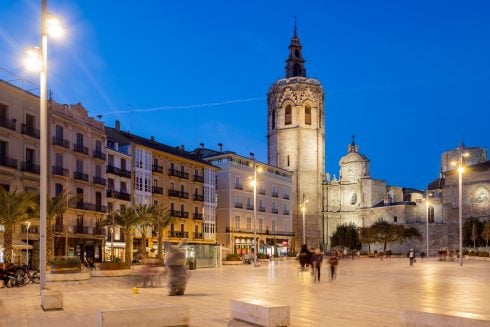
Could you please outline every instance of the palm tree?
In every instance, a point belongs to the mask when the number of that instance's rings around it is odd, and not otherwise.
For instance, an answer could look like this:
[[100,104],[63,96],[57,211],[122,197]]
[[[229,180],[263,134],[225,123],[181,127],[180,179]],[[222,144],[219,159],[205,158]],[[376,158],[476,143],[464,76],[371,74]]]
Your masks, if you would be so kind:
[[12,258],[12,246],[14,229],[16,224],[20,221],[27,218],[32,217],[36,209],[36,200],[37,193],[33,192],[17,193],[16,191],[12,192],[9,192],[2,187],[0,187],[0,222],[5,226],[4,239],[4,244],[5,262],[11,262]]
[[114,240],[114,235],[115,227],[118,226],[119,219],[118,217],[119,213],[117,211],[113,210],[107,214],[107,215],[102,222],[101,221],[102,226],[107,226],[109,227],[111,242],[111,261],[115,260],[114,259],[114,249],[112,245]]
[[153,206],[144,204],[140,204],[135,207],[136,214],[138,218],[138,225],[141,231],[141,237],[140,253],[143,258],[147,257],[146,256],[146,249],[147,233],[148,229],[151,225],[153,213]]
[[115,220],[116,224],[120,225],[125,231],[125,261],[128,265],[131,263],[134,232],[135,227],[138,221],[138,217],[136,211],[133,207],[121,207],[118,214],[115,216]]
[[152,213],[152,223],[153,227],[157,232],[157,258],[162,260],[162,255],[163,249],[162,251],[163,237],[163,229],[169,225],[173,220],[169,214],[168,207],[161,205],[154,205]]
[[47,229],[46,234],[46,250],[47,262],[53,260],[54,256],[54,243],[53,226],[53,222],[57,216],[60,216],[64,214],[68,208],[68,202],[73,200],[68,198],[67,192],[62,192],[57,196],[47,201],[47,205],[46,226]]

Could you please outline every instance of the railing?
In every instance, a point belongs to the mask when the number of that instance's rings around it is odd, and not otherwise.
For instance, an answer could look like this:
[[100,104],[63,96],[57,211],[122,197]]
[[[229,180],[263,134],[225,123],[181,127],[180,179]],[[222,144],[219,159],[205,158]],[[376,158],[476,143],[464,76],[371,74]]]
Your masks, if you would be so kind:
[[290,198],[289,194],[284,194],[283,197],[283,199],[289,200]]
[[266,195],[266,190],[264,189],[260,189],[259,191],[258,189],[258,193],[262,195]]
[[74,233],[78,234],[97,235],[104,235],[101,228],[94,227],[88,226],[78,225],[75,225],[71,226],[63,226],[69,233],[72,229]]
[[264,207],[258,207],[258,211],[263,212],[267,211],[266,210],[266,208]]
[[239,190],[243,190],[243,185],[241,184],[235,184],[234,188]]
[[243,208],[243,203],[235,203],[234,207],[237,208]]
[[[268,230],[262,231],[264,230],[257,229],[256,233],[262,235],[271,235],[290,236],[294,236],[294,232],[282,231],[272,231]],[[254,230],[253,229],[249,229],[232,227],[226,227],[226,233],[235,232],[250,234],[254,234]]]
[[115,198],[127,201],[130,201],[130,194],[122,192],[119,192],[112,189],[108,189],[107,192],[107,197],[110,198]]
[[189,193],[187,192],[183,192],[175,190],[168,190],[168,195],[170,196],[182,198],[187,199],[189,198]]
[[193,200],[196,201],[204,201],[204,195],[196,194],[193,195]]
[[201,233],[194,232],[193,235],[194,238],[197,239],[201,239],[203,238],[203,234]]
[[106,154],[99,150],[94,150],[93,153],[93,157],[96,158],[100,159],[105,161],[106,159]]
[[63,147],[68,149],[70,144],[68,140],[62,138],[54,137],[52,139],[52,144],[55,145]]
[[193,219],[202,220],[203,218],[203,214],[201,213],[196,213],[196,211],[193,215]]
[[100,205],[91,203],[82,202],[78,202],[70,206],[75,209],[77,209],[91,211],[103,212],[107,212],[107,207],[105,206]]
[[76,171],[73,173],[74,179],[78,180],[87,181],[89,180],[88,174],[82,173],[84,172],[78,172]]
[[278,209],[276,208],[272,208],[271,211],[271,213],[276,214],[278,214]]
[[40,132],[39,130],[25,124],[22,124],[21,127],[21,134],[27,135],[38,139],[40,138]]
[[272,192],[271,195],[272,197],[276,197],[277,199],[278,195],[278,192]]
[[249,210],[254,210],[254,205],[250,204],[247,204],[246,209]]
[[120,170],[120,174],[118,174],[122,177],[132,178],[131,177],[131,171],[121,168]]
[[105,186],[106,184],[106,179],[102,178],[103,177],[93,176],[93,183],[96,184]]
[[174,231],[169,231],[168,234],[169,232],[169,237],[180,238],[188,238],[188,232]]
[[31,162],[22,162],[21,165],[21,171],[26,172],[34,173],[35,174],[39,174],[40,172],[40,166],[35,164]]
[[163,187],[153,186],[152,187],[152,193],[156,194],[160,194],[163,195]]
[[152,165],[152,172],[162,173],[163,175],[163,166],[156,165]]
[[87,155],[88,155],[88,147],[87,147],[82,144],[74,144],[73,147],[73,151]]
[[194,175],[193,178],[194,181],[197,182],[204,183],[204,176],[196,175]]
[[52,173],[53,175],[64,176],[68,176],[69,174],[69,170],[61,166],[52,166]]
[[175,176],[180,178],[189,179],[189,174],[178,170],[173,169],[169,169],[169,176]]
[[0,120],[0,127],[2,127],[15,131],[16,129],[16,119],[9,119],[5,118]]
[[0,158],[0,166],[2,166],[10,168],[17,169],[18,163],[17,159],[10,158],[10,157],[5,156]]
[[188,218],[189,216],[189,212],[173,210],[170,210],[170,216],[182,218]]
[[125,169],[119,168],[112,165],[107,165],[106,170],[107,173],[111,173],[123,177],[131,178],[131,172]]
[[289,215],[289,211],[288,210],[284,210],[283,213],[283,215]]

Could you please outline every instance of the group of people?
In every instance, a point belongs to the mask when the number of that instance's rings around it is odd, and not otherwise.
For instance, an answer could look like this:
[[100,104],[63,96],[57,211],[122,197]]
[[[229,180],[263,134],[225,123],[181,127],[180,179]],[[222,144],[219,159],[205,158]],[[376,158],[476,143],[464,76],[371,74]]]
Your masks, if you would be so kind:
[[[315,282],[320,282],[321,271],[321,267],[323,260],[323,255],[319,248],[308,250],[307,246],[303,245],[299,254],[300,267],[303,271],[310,265],[312,269],[312,273]],[[336,268],[338,264],[338,255],[336,251],[332,252],[328,261],[330,265],[330,274],[331,280],[334,280],[336,276]]]

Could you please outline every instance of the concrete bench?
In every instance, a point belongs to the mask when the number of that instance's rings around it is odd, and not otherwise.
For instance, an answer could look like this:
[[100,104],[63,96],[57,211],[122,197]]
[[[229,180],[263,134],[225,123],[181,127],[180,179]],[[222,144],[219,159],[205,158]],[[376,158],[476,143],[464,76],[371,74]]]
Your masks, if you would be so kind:
[[239,299],[230,301],[231,311],[232,318],[238,320],[253,324],[260,326],[270,327],[287,326],[290,324],[290,310],[289,306],[270,303],[265,301],[253,299]]
[[453,315],[440,314],[427,311],[419,311],[405,310],[400,313],[400,325],[406,327],[490,327],[490,320],[486,317],[475,314],[456,313]]
[[97,327],[109,327],[140,326],[151,327],[174,326],[188,326],[190,319],[190,307],[186,305],[177,305],[170,304],[166,305],[148,306],[111,309],[102,309],[97,312]]
[[43,310],[47,311],[52,310],[62,310],[63,308],[63,296],[61,291],[57,290],[50,290],[44,289],[42,290],[41,291],[41,305],[43,309]]

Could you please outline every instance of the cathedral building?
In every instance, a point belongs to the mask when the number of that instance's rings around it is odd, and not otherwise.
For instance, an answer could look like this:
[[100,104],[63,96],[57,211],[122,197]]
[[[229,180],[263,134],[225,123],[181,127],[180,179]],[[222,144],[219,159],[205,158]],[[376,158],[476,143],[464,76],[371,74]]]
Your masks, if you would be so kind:
[[289,55],[286,61],[285,78],[280,79],[273,83],[268,92],[268,117],[267,121],[268,153],[268,164],[294,173],[292,190],[293,210],[293,230],[295,234],[295,241],[294,248],[299,249],[301,245],[306,243],[310,246],[320,246],[322,241],[321,228],[322,191],[321,186],[324,178],[325,160],[324,91],[319,80],[307,77],[302,54],[302,47],[295,26],[293,35],[289,47]]

